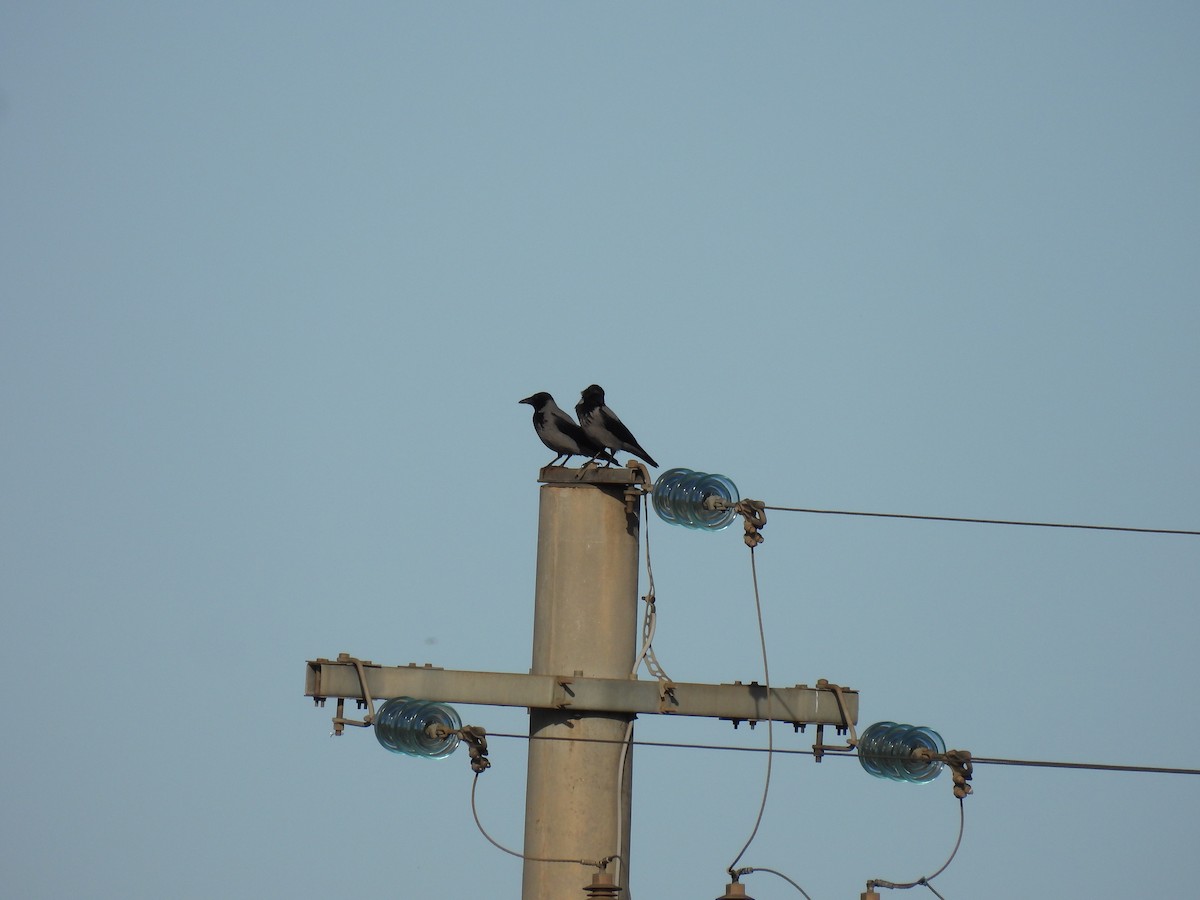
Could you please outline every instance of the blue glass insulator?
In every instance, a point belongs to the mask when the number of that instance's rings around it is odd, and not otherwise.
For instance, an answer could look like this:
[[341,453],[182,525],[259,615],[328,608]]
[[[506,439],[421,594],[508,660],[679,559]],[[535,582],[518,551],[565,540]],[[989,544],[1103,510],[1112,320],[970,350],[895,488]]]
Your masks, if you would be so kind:
[[442,703],[401,697],[388,700],[378,710],[374,722],[375,735],[380,744],[391,752],[424,758],[439,759],[447,757],[457,748],[460,739],[457,733],[451,733],[444,737],[432,737],[426,731],[427,727],[434,724],[443,726],[450,732],[457,732],[462,726],[460,717],[452,707]]
[[924,760],[912,757],[914,750],[927,749],[936,754],[945,754],[945,744],[938,733],[927,727],[898,724],[894,722],[886,721],[871,725],[860,735],[858,745],[858,758],[864,770],[877,777],[914,783],[923,783],[934,780],[942,770],[943,764],[940,760]]
[[724,475],[699,472],[684,468],[674,468],[663,473],[656,481],[652,495],[653,506],[657,514],[668,523],[697,529],[720,530],[728,526],[737,515],[732,509],[708,509],[703,505],[706,499],[714,496],[732,505],[740,500],[736,485]]

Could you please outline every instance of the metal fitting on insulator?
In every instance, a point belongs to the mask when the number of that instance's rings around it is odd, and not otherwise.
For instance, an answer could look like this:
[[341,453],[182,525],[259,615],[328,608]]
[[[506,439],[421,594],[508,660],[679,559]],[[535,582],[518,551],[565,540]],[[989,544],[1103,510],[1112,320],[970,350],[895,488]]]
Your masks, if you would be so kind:
[[488,752],[485,728],[478,726],[468,726],[463,727],[459,733],[463,741],[468,744],[470,767],[477,774],[481,774],[492,765],[487,756]]
[[766,524],[765,504],[761,501],[753,500],[741,500],[734,507],[735,511],[744,517],[744,541],[751,550],[763,542],[764,538],[759,532]]
[[972,779],[973,773],[972,754],[968,751],[962,750],[949,750],[944,756],[945,762],[952,769],[953,793],[956,798],[963,799],[972,792],[972,787],[967,782]]

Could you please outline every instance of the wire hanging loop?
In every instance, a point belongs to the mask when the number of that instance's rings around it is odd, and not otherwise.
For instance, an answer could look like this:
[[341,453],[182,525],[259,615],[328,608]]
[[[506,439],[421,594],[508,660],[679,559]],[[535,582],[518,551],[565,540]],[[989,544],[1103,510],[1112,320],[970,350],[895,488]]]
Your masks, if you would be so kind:
[[473,817],[479,831],[486,840],[498,849],[511,856],[529,861],[562,864],[574,864],[598,869],[601,873],[605,872],[610,862],[621,859],[620,854],[613,854],[600,860],[594,860],[563,858],[535,857],[527,855],[504,846],[491,836],[484,827],[479,815],[476,799],[476,790],[481,772],[477,770],[472,782],[470,797],[470,803]]
[[[904,883],[896,883],[880,879],[872,879],[867,882],[868,892],[873,892],[874,888],[879,887],[890,889],[909,889],[920,886],[927,887],[935,896],[942,898],[941,894],[929,883],[943,873],[955,858],[962,842],[965,824],[964,804],[960,796],[959,801],[960,819],[957,839],[949,857],[941,867],[931,875],[921,877],[913,881]],[[955,753],[962,751],[949,751]]]

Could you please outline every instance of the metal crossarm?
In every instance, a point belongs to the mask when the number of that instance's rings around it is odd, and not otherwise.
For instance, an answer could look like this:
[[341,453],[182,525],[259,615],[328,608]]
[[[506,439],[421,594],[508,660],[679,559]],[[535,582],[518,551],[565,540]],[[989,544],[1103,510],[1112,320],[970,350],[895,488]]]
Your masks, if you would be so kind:
[[[643,715],[656,714],[713,717],[737,721],[759,721],[768,718],[766,688],[756,683],[740,684],[675,683],[664,701],[659,681],[589,677],[581,674],[561,675],[520,674],[451,670],[413,664],[406,666],[368,665],[362,669],[371,699],[382,700],[398,697],[436,698],[442,702]],[[833,686],[797,687],[771,687],[771,719],[796,725],[817,724],[845,727],[857,724],[858,693],[841,687],[845,714]],[[338,698],[358,699],[363,697],[359,671],[348,661],[321,659],[308,662],[305,694],[315,699]]]

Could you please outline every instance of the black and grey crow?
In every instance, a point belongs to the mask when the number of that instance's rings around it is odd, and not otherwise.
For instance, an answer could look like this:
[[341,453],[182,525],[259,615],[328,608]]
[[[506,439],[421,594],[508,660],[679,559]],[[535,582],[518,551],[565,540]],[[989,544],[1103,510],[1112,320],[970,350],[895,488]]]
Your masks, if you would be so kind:
[[615,463],[615,459],[605,448],[594,442],[568,414],[559,408],[550,394],[546,392],[538,392],[518,402],[531,405],[534,411],[532,419],[536,434],[547,447],[558,454],[548,465],[554,465],[561,457],[564,465],[573,456],[587,456],[593,459],[599,458]]
[[637,456],[654,468],[658,465],[638,443],[629,430],[605,403],[604,390],[598,385],[592,384],[581,392],[581,400],[575,407],[578,419],[586,436],[593,442],[608,450],[617,451],[624,451]]

